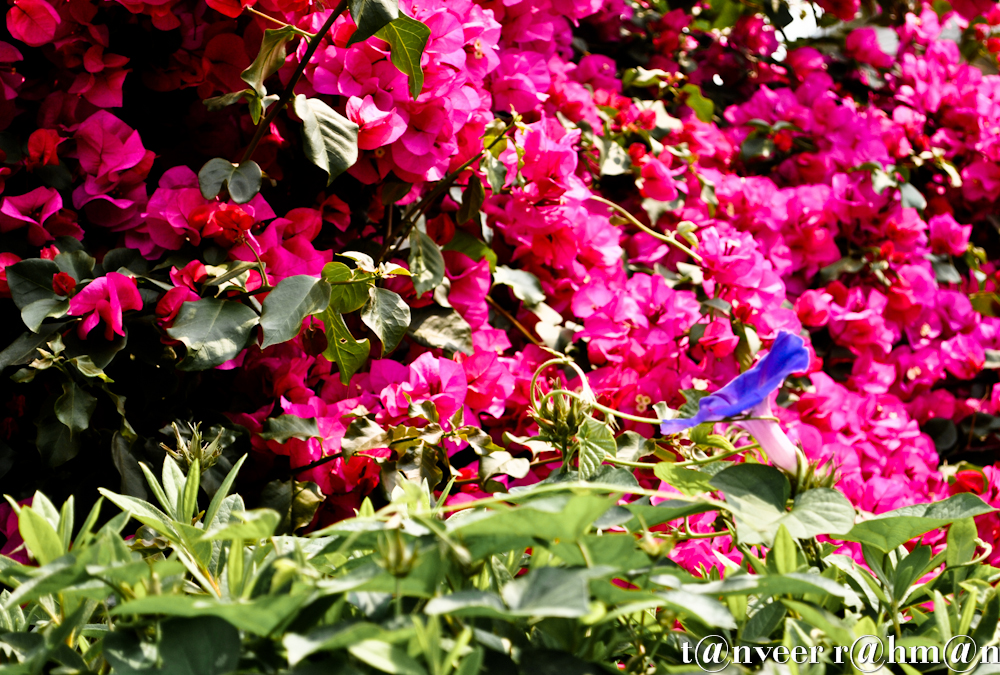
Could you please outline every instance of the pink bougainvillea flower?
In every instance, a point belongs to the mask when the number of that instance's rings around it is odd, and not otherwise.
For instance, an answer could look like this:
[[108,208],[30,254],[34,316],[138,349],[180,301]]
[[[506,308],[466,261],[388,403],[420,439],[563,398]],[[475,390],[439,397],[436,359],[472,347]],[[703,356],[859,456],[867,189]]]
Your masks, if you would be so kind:
[[110,272],[106,276],[93,280],[70,300],[69,315],[87,317],[78,325],[78,333],[81,339],[85,339],[91,330],[103,319],[105,326],[105,339],[112,340],[114,335],[124,336],[123,321],[123,312],[129,310],[138,310],[142,308],[142,300],[133,278],[117,272]]
[[57,146],[65,140],[53,129],[37,129],[29,136],[27,145],[28,155],[25,159],[25,165],[28,171],[33,171],[40,166],[58,165]]
[[28,226],[28,242],[35,246],[39,246],[55,238],[43,224],[59,211],[63,204],[60,194],[54,188],[40,187],[26,194],[18,196],[8,196],[4,198],[0,210],[0,232],[8,232]]
[[7,26],[11,36],[34,48],[51,42],[61,21],[59,13],[48,3],[43,0],[16,0],[7,15]]
[[407,127],[406,123],[397,113],[395,108],[389,111],[382,111],[376,106],[370,94],[361,99],[355,96],[349,99],[346,106],[347,118],[359,125],[358,147],[364,150],[372,150],[390,144],[402,136]]

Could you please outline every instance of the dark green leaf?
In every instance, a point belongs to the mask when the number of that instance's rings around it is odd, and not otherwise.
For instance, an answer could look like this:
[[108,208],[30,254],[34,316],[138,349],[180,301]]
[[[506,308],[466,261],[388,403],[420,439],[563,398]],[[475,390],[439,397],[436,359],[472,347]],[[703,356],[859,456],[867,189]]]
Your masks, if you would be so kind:
[[282,280],[268,295],[263,302],[260,323],[264,338],[261,349],[292,339],[299,333],[305,317],[321,312],[329,305],[331,294],[331,286],[320,279],[306,275],[296,275]]
[[369,287],[369,301],[363,309],[361,315],[362,320],[379,338],[382,343],[382,355],[395,349],[406,333],[410,323],[410,308],[397,293],[379,287]]
[[263,82],[281,68],[286,58],[286,43],[296,37],[294,26],[285,26],[277,29],[265,29],[258,55],[250,66],[241,73],[241,79],[251,86],[261,99],[268,94]]
[[291,533],[308,524],[312,521],[315,513],[325,498],[318,485],[311,482],[303,482],[292,480],[274,481],[267,484],[261,494],[261,505],[280,514],[281,518],[277,526],[277,533]]
[[204,99],[203,103],[209,111],[217,111],[234,104],[245,98],[249,99],[253,98],[256,93],[253,89],[245,89],[240,91],[230,93],[215,97]]
[[44,348],[54,332],[65,325],[65,323],[43,325],[37,334],[29,332],[24,333],[2,351],[0,351],[0,371],[11,365],[25,365],[38,357],[38,348]]
[[474,350],[470,326],[460,314],[453,309],[431,305],[427,307],[411,310],[411,320],[408,332],[412,339],[421,345],[432,348],[439,348],[452,353],[460,352],[471,355]]
[[300,94],[295,97],[293,104],[294,113],[303,121],[302,137],[304,150],[308,159],[328,175],[327,185],[356,162],[358,157],[358,125],[339,114],[320,99],[306,97]]
[[103,639],[103,654],[117,675],[143,675],[156,671],[157,652],[156,645],[150,642],[140,641],[133,631],[125,630],[117,630],[112,632],[108,632]]
[[654,442],[633,431],[626,431],[616,439],[616,455],[617,459],[634,462],[653,453],[656,447]]
[[37,258],[24,260],[6,268],[7,280],[13,300],[17,307],[23,310],[29,305],[39,300],[55,298],[56,294],[53,290],[53,276],[61,270],[54,261]]
[[259,435],[265,440],[275,440],[282,444],[291,438],[306,440],[310,438],[322,438],[315,418],[301,418],[294,415],[285,414],[278,417],[266,419],[265,430]]
[[323,355],[330,361],[338,364],[341,382],[346,385],[349,381],[351,376],[364,364],[370,354],[370,344],[367,338],[358,342],[349,331],[341,314],[328,308],[321,314],[325,325],[328,345]]
[[78,282],[92,278],[95,265],[95,259],[90,256],[83,250],[71,251],[61,253],[55,256],[54,261],[60,270],[70,275]]
[[90,419],[96,407],[97,399],[82,389],[73,380],[63,384],[63,394],[56,400],[54,409],[57,419],[68,428],[72,434],[77,434],[88,428]]
[[177,365],[180,370],[204,370],[218,366],[236,357],[247,344],[253,327],[258,321],[258,316],[251,308],[238,302],[212,298],[183,303],[173,326],[166,330],[169,336],[182,342],[187,348],[187,356]]
[[589,611],[589,595],[588,584],[589,580],[603,576],[614,569],[610,567],[598,567],[591,569],[574,569],[543,567],[533,571],[508,583],[502,590],[502,596],[510,608],[512,615],[528,617],[558,617],[571,618],[585,616]]
[[213,158],[204,165],[198,174],[200,190],[205,199],[214,199],[225,186],[228,190],[230,196],[235,203],[242,204],[249,202],[260,190],[262,182],[262,173],[260,168],[252,159],[237,165],[221,158]]
[[297,611],[304,601],[303,595],[279,594],[261,596],[250,601],[242,600],[227,602],[213,600],[206,596],[170,595],[147,596],[116,606],[111,613],[116,616],[159,614],[180,617],[218,617],[238,629],[262,636],[268,635],[291,614]]
[[27,328],[33,332],[38,332],[43,322],[46,318],[61,318],[65,316],[69,309],[69,301],[56,297],[37,300],[31,303],[22,309],[21,314],[22,320]]
[[354,33],[348,42],[348,47],[356,43],[366,40],[387,25],[399,18],[398,4],[397,0],[351,0],[349,6],[351,16],[357,27]]
[[505,164],[488,152],[483,159],[489,185],[493,194],[501,194],[507,177],[507,169]]
[[906,595],[911,585],[923,576],[931,559],[931,549],[927,546],[917,546],[897,564],[895,577],[893,585],[893,595],[897,600],[902,601]]
[[522,270],[518,270],[503,266],[497,266],[494,275],[494,283],[506,285],[512,289],[516,297],[530,307],[536,306],[545,300],[545,294],[537,277],[532,273]]
[[204,616],[192,619],[173,618],[163,623],[160,628],[159,651],[163,666],[158,675],[226,675],[234,671],[239,661],[241,644],[238,630],[228,622],[216,617]]
[[445,263],[439,247],[431,238],[415,228],[410,235],[410,251],[408,263],[415,289],[418,296],[437,287],[444,278],[445,270]]
[[485,190],[478,175],[473,174],[470,178],[467,186],[462,195],[462,201],[459,209],[456,215],[456,220],[458,224],[463,224],[467,222],[480,212],[485,200]]
[[914,505],[877,515],[855,525],[848,534],[836,537],[841,540],[858,542],[868,544],[884,552],[889,552],[914,538],[955,521],[996,511],[979,497],[969,493],[960,493],[940,502]]
[[62,424],[56,417],[53,407],[54,400],[46,404],[46,406],[36,422],[37,433],[36,438],[36,447],[48,466],[53,467],[61,465],[76,456],[79,450],[77,440],[66,425]]
[[379,30],[374,34],[379,38],[389,43],[392,63],[402,72],[409,77],[409,89],[411,96],[414,100],[419,96],[423,86],[424,77],[421,65],[421,58],[430,36],[430,29],[421,22],[400,13],[399,17]]
[[744,161],[759,160],[768,160],[772,158],[777,150],[773,140],[764,135],[756,133],[750,135],[744,142],[741,148],[741,156]]

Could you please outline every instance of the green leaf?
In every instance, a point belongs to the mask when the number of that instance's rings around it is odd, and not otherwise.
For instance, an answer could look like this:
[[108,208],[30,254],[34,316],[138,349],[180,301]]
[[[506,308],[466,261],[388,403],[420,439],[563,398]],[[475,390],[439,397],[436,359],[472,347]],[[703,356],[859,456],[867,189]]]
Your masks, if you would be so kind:
[[714,112],[714,102],[703,95],[701,90],[696,84],[686,84],[680,90],[688,95],[685,102],[695,113],[699,120],[706,123],[711,123]]
[[163,664],[157,675],[226,675],[236,670],[240,657],[240,639],[238,629],[218,617],[204,616],[191,619],[171,619],[160,625],[159,653]]
[[578,444],[579,470],[581,479],[588,480],[599,470],[606,457],[616,457],[617,447],[613,434],[606,424],[599,421],[588,415],[584,420],[576,434]]
[[405,335],[410,324],[410,308],[397,293],[379,287],[369,287],[369,302],[362,310],[361,319],[379,338],[382,343],[382,354],[393,351]]
[[54,409],[57,419],[69,429],[72,434],[77,434],[88,428],[90,419],[96,407],[97,399],[82,389],[72,380],[63,384],[63,394],[56,400]]
[[241,79],[251,86],[260,98],[267,96],[267,91],[263,83],[283,66],[286,58],[286,43],[296,37],[295,29],[292,25],[274,29],[265,29],[258,55],[250,66],[241,73]]
[[75,281],[80,282],[92,278],[95,265],[95,259],[82,250],[63,252],[55,256],[54,261],[61,271],[71,275]]
[[239,102],[243,98],[252,99],[256,93],[253,89],[248,88],[237,92],[228,93],[220,96],[204,99],[203,103],[210,112],[217,111]]
[[973,559],[977,545],[978,530],[973,518],[963,518],[952,523],[948,530],[946,554],[946,562],[948,567],[956,567],[964,565]]
[[231,514],[230,523],[220,524],[206,531],[202,536],[202,540],[257,540],[269,538],[274,534],[282,516],[277,512],[269,508],[260,508]]
[[208,298],[183,304],[173,325],[166,331],[171,338],[181,341],[187,348],[187,354],[177,367],[181,370],[198,371],[215,367],[235,358],[247,344],[253,327],[258,321],[258,316],[251,308],[238,302],[213,298]]
[[267,419],[265,423],[265,429],[260,435],[263,440],[275,440],[281,443],[285,443],[291,438],[306,440],[310,438],[322,438],[315,418],[303,418],[293,415],[286,414]]
[[373,421],[365,417],[359,417],[351,421],[344,435],[341,445],[341,449],[347,458],[358,452],[372,449],[389,447],[390,437],[382,427]]
[[780,520],[788,528],[789,534],[798,539],[807,539],[820,535],[840,535],[851,531],[856,517],[855,509],[843,494],[833,488],[815,488],[796,495],[791,512]]
[[207,525],[211,525],[215,518],[223,501],[227,496],[241,467],[246,460],[248,455],[243,455],[233,466],[216,491],[205,514],[203,522]]
[[228,189],[229,195],[236,204],[243,204],[249,202],[260,190],[262,182],[262,173],[260,167],[252,160],[248,160],[238,165],[233,164],[227,160],[220,158],[213,158],[206,163],[199,172],[198,176],[200,189],[203,197],[210,200],[215,198],[224,186]]
[[21,261],[6,268],[7,283],[10,289],[11,296],[19,310],[23,310],[29,305],[39,300],[56,298],[52,283],[54,275],[60,271],[56,263],[52,261],[39,258],[34,258]]
[[609,567],[581,568],[573,569],[550,567],[543,567],[534,570],[525,575],[507,583],[501,591],[501,595],[510,608],[510,613],[515,616],[532,617],[551,617],[574,618],[584,616],[590,612],[589,603],[590,595],[588,586],[590,579],[598,578],[611,572],[615,568]]
[[50,324],[40,327],[38,334],[25,332],[0,352],[0,371],[12,365],[23,365],[29,363],[39,356],[37,349],[45,347],[46,343],[51,340],[51,335],[58,329],[65,325],[65,322],[60,324]]
[[297,275],[283,279],[268,295],[263,302],[260,323],[264,338],[261,349],[293,339],[299,332],[305,317],[321,312],[329,305],[331,294],[331,286],[320,279],[306,275]]
[[201,468],[199,459],[195,459],[189,466],[186,479],[178,503],[178,518],[181,522],[190,523],[197,509],[197,500],[201,479]]
[[884,552],[889,552],[916,537],[961,519],[973,517],[996,511],[977,496],[967,493],[960,493],[940,502],[910,506],[874,516],[869,519],[855,525],[849,534],[835,537],[840,540],[866,543]]
[[42,565],[46,565],[64,555],[65,551],[61,539],[50,522],[31,507],[22,507],[18,519],[18,528],[29,550],[35,559]]
[[444,278],[445,270],[445,263],[439,247],[430,237],[417,229],[413,229],[409,238],[410,245],[409,266],[416,292],[418,296],[437,287]]
[[420,62],[430,36],[430,30],[426,25],[419,21],[400,13],[398,18],[374,33],[379,38],[389,43],[391,52],[391,61],[398,69],[409,77],[409,89],[412,99],[417,99],[423,87],[424,76]]
[[795,572],[798,567],[797,547],[787,529],[784,525],[780,525],[775,536],[774,545],[768,553],[767,559],[769,563],[773,561],[779,574],[785,574]]
[[174,595],[162,595],[148,596],[121,604],[110,611],[113,616],[160,614],[178,617],[216,617],[227,622],[237,629],[246,631],[261,636],[267,636],[292,614],[298,611],[306,597],[302,595],[281,594],[277,595],[264,595],[249,601],[241,600],[230,602],[215,601],[206,596]]
[[469,221],[480,212],[485,200],[485,190],[478,175],[474,174],[470,177],[467,187],[462,194],[462,201],[459,209],[456,215],[456,222],[461,225]]
[[905,208],[910,207],[922,210],[927,206],[926,200],[917,188],[910,183],[906,182],[900,186],[900,192],[901,206]]
[[328,175],[327,185],[356,162],[358,157],[358,125],[339,114],[320,99],[306,97],[300,93],[293,101],[294,112],[303,121],[302,138],[306,157]]
[[[757,464],[738,464],[722,470],[710,480],[710,484],[723,493],[737,520],[739,530],[741,521],[754,524],[754,529],[759,532],[767,531],[772,523],[776,532],[778,519],[786,513],[785,506],[790,494],[790,486],[786,477],[778,470],[769,466]],[[760,541],[748,541],[745,543],[764,543]]]
[[124,495],[117,494],[103,488],[99,488],[99,492],[109,500],[138,521],[171,539],[176,539],[176,535],[169,516],[147,502]]
[[362,42],[374,35],[385,26],[399,18],[398,4],[397,0],[351,0],[349,6],[351,16],[357,27],[354,33],[348,42],[348,47],[356,43]]
[[510,286],[516,297],[530,307],[535,306],[544,301],[546,296],[537,277],[532,273],[522,270],[518,270],[503,266],[497,266],[494,275],[494,283]]
[[68,300],[61,299],[58,297],[52,297],[35,301],[23,308],[21,312],[21,318],[27,328],[31,331],[37,333],[46,318],[62,318],[68,312],[70,304]]
[[655,452],[656,446],[654,442],[633,431],[626,431],[616,439],[616,458],[622,460],[634,462]]
[[507,169],[505,164],[488,152],[483,159],[487,176],[487,180],[491,188],[492,194],[500,194],[503,190],[507,175]]
[[497,261],[496,253],[484,242],[477,238],[461,230],[457,230],[451,240],[442,249],[446,251],[457,251],[466,255],[477,262],[484,258],[488,259],[491,273],[496,269]]
[[45,406],[41,414],[35,423],[37,429],[36,446],[40,454],[50,468],[58,466],[70,460],[78,454],[79,448],[76,437],[67,426],[60,422],[55,414],[53,405],[55,401],[51,400]]
[[904,599],[911,585],[919,579],[925,572],[932,558],[930,546],[917,546],[897,564],[895,576],[893,583],[893,597],[900,602]]
[[764,135],[757,133],[753,133],[746,139],[741,147],[741,156],[744,161],[757,160],[769,160],[776,154],[776,147],[774,141]]
[[325,326],[328,345],[323,355],[330,361],[338,364],[341,382],[346,386],[352,375],[359,370],[369,356],[370,350],[370,344],[368,339],[357,341],[349,331],[341,314],[328,308],[322,315]]
[[675,488],[685,495],[691,496],[701,493],[714,491],[714,487],[710,482],[712,476],[704,472],[684,467],[680,467],[668,462],[659,462],[654,467],[654,473],[656,477]]
[[282,533],[291,533],[308,524],[312,521],[315,513],[325,498],[318,485],[312,482],[289,480],[277,480],[267,484],[261,494],[260,504],[280,514],[281,518],[277,526],[277,532]]
[[356,658],[376,669],[394,675],[426,675],[426,670],[403,649],[383,641],[371,639],[373,640],[363,640],[349,646],[348,651]]
[[453,309],[431,305],[427,307],[411,310],[411,321],[407,332],[413,340],[426,347],[442,349],[446,352],[472,354],[474,350],[472,339],[471,327],[461,315]]
[[343,314],[348,314],[361,308],[368,299],[368,287],[374,284],[375,276],[365,273],[339,262],[332,262],[325,265],[322,272],[322,277],[331,287],[330,308],[334,311]]

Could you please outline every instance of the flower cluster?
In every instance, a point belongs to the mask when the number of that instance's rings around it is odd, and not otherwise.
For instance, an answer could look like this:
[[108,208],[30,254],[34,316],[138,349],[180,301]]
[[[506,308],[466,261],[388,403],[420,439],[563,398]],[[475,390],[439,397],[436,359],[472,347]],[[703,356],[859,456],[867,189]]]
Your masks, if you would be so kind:
[[[1000,11],[990,3],[961,2],[940,16],[928,3],[893,25],[847,30],[840,50],[787,49],[771,21],[738,7],[723,32],[717,7],[654,13],[649,3],[614,0],[461,0],[441,4],[402,0],[398,10],[429,30],[415,71],[398,67],[398,48],[377,36],[354,42],[355,20],[345,11],[319,36],[332,11],[308,0],[111,2],[16,0],[6,12],[12,43],[0,42],[0,129],[18,141],[0,148],[0,297],[14,324],[61,330],[73,357],[93,348],[95,369],[107,368],[127,337],[136,366],[154,372],[195,350],[174,328],[193,321],[191,307],[209,296],[258,313],[277,284],[297,276],[319,277],[345,251],[367,275],[364,258],[412,269],[416,231],[440,253],[439,283],[429,291],[417,276],[383,274],[379,284],[401,297],[412,315],[451,312],[467,333],[461,349],[411,335],[390,355],[374,340],[357,342],[362,364],[349,373],[336,338],[379,335],[358,301],[340,313],[311,312],[294,338],[266,347],[256,332],[238,344],[205,328],[200,336],[206,355],[237,346],[196,384],[184,374],[160,383],[180,398],[201,390],[216,417],[247,429],[257,477],[282,474],[314,483],[326,498],[317,521],[330,522],[356,510],[403,456],[388,443],[353,453],[342,451],[358,418],[392,428],[440,429],[444,459],[458,478],[453,503],[485,494],[467,429],[478,428],[513,455],[534,460],[498,479],[508,487],[546,478],[556,455],[519,442],[539,432],[532,405],[535,374],[554,349],[570,354],[588,380],[560,380],[625,415],[622,428],[656,439],[749,411],[767,421],[741,421],[777,466],[795,472],[797,444],[807,460],[836,466],[839,489],[860,509],[873,514],[970,490],[1000,505],[992,456],[976,455],[1000,429],[1000,393],[992,370],[1000,361],[1000,271],[995,215],[1000,193],[1000,76],[984,73],[966,57],[987,54]],[[266,81],[269,93],[313,97],[357,127],[357,160],[329,186],[304,159],[297,106],[259,121],[244,99],[222,106],[218,97],[252,90],[242,77],[278,25],[294,31]],[[242,200],[232,186],[210,197],[196,171],[212,157],[254,160],[263,173],[261,192]],[[713,551],[736,557],[728,537],[681,543],[672,554],[690,568],[719,565]],[[152,437],[179,412],[145,392],[138,434]],[[288,437],[271,432],[270,420],[283,415],[315,421],[315,432]],[[694,396],[713,392],[696,418],[650,425]],[[855,18],[859,2],[819,0],[822,11],[845,21]],[[1000,561],[1000,532],[990,515],[979,531]],[[941,473],[942,452],[986,467]],[[52,420],[54,394],[39,388],[36,415]],[[47,305],[19,289],[42,278]],[[636,478],[653,489],[675,490],[639,470]],[[768,385],[747,399],[748,378],[761,376]],[[5,425],[3,441],[32,442]],[[694,517],[694,531],[706,531],[712,519]],[[646,54],[643,68],[627,68],[636,53]],[[26,260],[33,272],[8,272]]]

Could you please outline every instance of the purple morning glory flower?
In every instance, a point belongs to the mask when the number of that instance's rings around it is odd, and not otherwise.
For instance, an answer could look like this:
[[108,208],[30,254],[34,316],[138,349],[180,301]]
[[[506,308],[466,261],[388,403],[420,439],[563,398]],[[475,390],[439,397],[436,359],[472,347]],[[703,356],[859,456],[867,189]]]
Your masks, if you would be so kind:
[[[700,399],[698,413],[692,418],[665,420],[661,422],[661,434],[673,434],[705,422],[715,422],[747,412],[756,417],[773,417],[769,401],[770,394],[780,387],[788,375],[806,370],[810,362],[809,353],[802,338],[787,331],[781,331],[772,346],[770,352],[749,370],[739,375],[717,392]],[[797,450],[777,423],[771,420],[749,420],[736,423],[753,435],[774,464],[789,471],[795,471],[797,464]]]

